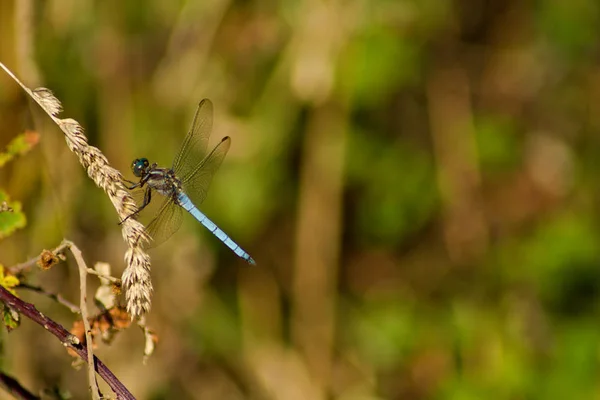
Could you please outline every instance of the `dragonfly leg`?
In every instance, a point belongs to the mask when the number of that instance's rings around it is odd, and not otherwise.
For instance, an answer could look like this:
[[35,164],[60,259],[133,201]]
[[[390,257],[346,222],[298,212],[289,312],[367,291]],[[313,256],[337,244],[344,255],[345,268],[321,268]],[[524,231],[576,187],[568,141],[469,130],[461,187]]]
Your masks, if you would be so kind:
[[[131,184],[127,189],[132,190],[139,187],[143,187],[147,182],[150,177],[149,173],[147,175],[143,177],[140,181],[136,182],[132,181],[122,178],[123,182]],[[153,167],[157,165],[153,164]]]
[[126,186],[127,189],[131,190],[141,186],[141,182],[134,182],[129,180],[123,179],[121,180],[124,182],[130,184],[130,186]]
[[132,213],[122,220],[119,224],[120,225],[129,219],[129,218],[138,214],[150,203],[151,199],[151,188],[149,187],[148,186],[144,195],[144,199],[142,204],[138,209],[137,211]]

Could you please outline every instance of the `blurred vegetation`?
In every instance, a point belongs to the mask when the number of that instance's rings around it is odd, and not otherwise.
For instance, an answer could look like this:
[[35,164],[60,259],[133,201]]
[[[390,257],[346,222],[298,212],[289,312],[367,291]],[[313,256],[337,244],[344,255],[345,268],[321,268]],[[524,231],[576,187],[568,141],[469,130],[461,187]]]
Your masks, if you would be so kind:
[[[233,145],[201,208],[259,262],[252,270],[189,217],[175,237],[152,252],[154,295],[149,321],[160,337],[159,348],[147,367],[141,365],[143,344],[135,331],[97,353],[137,397],[147,399],[551,399],[600,397],[600,222],[600,135],[599,47],[600,3],[592,0],[519,2],[383,0],[317,1],[137,1],[121,2],[0,0],[0,59],[29,86],[48,86],[64,104],[63,116],[78,119],[90,139],[129,180],[131,160],[142,155],[168,166],[188,128],[197,102],[206,96],[216,105],[212,143],[229,134]],[[61,132],[46,119],[7,76],[0,74],[0,150],[26,130],[36,129],[41,145],[0,168],[0,188],[21,204],[28,225],[0,243],[1,264],[20,263],[69,237],[82,249],[87,262],[106,261],[119,273],[125,248],[111,203],[90,181],[66,147]],[[26,321],[17,332],[3,338],[1,366],[33,391],[52,386],[71,389],[75,399],[87,396],[83,371],[72,371],[61,345]],[[50,291],[77,299],[77,275],[71,266],[34,276]],[[73,318],[46,299],[22,293],[45,312],[69,326]]]

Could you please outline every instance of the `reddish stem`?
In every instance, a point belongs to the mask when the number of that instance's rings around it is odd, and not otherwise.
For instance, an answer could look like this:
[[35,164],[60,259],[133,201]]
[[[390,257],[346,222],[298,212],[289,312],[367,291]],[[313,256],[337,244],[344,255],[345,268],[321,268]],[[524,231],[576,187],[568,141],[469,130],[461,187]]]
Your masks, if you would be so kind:
[[[15,310],[20,314],[25,316],[39,324],[59,339],[64,345],[69,347],[74,350],[81,359],[87,362],[87,348],[81,344],[77,338],[68,331],[61,325],[39,312],[34,305],[26,302],[20,299],[12,294],[0,285],[0,301]],[[94,355],[95,371],[104,379],[117,396],[118,399],[131,400],[135,400],[135,398],[110,370]]]

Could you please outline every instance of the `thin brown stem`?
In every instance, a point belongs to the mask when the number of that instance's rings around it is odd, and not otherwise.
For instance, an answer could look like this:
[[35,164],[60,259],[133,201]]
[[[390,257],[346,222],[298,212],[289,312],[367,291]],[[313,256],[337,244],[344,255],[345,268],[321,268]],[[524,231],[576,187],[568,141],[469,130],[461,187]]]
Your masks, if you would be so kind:
[[[10,273],[14,275],[17,275],[27,270],[37,264],[41,259],[44,255],[49,252],[45,249],[40,255],[34,257],[29,260],[22,263],[11,266],[7,268]],[[57,256],[61,255],[68,246],[63,242],[53,250],[52,249],[51,253]]]
[[17,288],[30,290],[41,294],[48,297],[67,308],[72,312],[78,314],[80,313],[80,308],[76,305],[65,299],[62,295],[49,292],[39,286],[32,285],[25,283],[20,283]]
[[16,275],[32,267],[36,264],[40,257],[36,255],[36,257],[30,259],[30,260],[11,266],[7,267],[8,270],[11,274]]
[[[13,295],[5,287],[0,286],[0,301],[41,326],[59,339],[64,346],[70,348],[82,359],[88,361],[88,354],[86,346],[83,346],[80,341],[65,328],[36,309],[34,305],[26,302]],[[103,363],[94,355],[93,360],[94,367],[98,373],[115,393],[118,399],[131,400],[135,400],[135,398],[104,363]]]

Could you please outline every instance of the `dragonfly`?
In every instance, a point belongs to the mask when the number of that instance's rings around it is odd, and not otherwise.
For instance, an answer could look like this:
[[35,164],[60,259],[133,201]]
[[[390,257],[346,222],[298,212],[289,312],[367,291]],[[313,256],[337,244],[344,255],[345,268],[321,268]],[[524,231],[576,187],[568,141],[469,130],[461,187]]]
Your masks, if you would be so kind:
[[250,264],[255,265],[254,259],[203,213],[197,208],[205,199],[214,175],[222,163],[230,147],[231,139],[226,135],[209,153],[207,150],[213,122],[213,106],[211,100],[203,99],[198,106],[191,127],[184,140],[171,168],[163,168],[145,158],[138,158],[133,161],[131,167],[134,176],[140,178],[138,182],[128,181],[130,190],[141,189],[143,200],[137,211],[128,216],[122,222],[138,214],[148,206],[157,193],[164,197],[156,215],[147,226],[148,232],[153,239],[152,246],[156,246],[171,237],[181,226],[183,209],[190,214],[236,254]]

